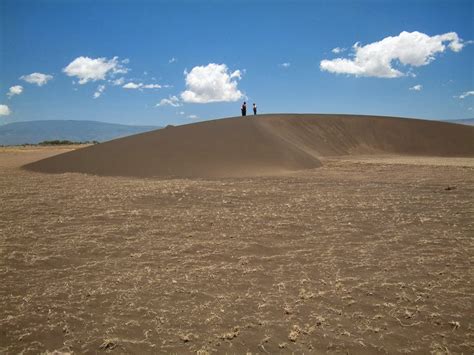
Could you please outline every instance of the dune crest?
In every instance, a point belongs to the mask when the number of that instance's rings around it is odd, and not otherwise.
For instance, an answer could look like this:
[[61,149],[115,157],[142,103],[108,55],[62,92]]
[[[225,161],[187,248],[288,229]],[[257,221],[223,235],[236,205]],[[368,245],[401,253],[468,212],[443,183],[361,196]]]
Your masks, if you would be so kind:
[[341,115],[279,115],[275,114],[244,118],[236,117],[167,128],[126,137],[51,157],[23,166],[28,170],[49,173],[74,172],[108,176],[162,177],[240,177],[276,174],[319,167],[321,157],[346,155],[394,154],[434,156],[474,156],[474,127],[470,127],[442,122],[385,117]]

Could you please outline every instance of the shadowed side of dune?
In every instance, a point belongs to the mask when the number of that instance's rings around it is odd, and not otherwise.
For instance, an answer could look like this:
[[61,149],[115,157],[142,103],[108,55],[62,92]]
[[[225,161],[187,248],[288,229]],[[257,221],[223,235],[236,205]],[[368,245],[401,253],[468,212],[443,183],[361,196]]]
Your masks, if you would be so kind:
[[474,156],[474,128],[466,126],[440,122],[384,117],[340,115],[275,115],[244,118],[230,118],[168,128],[127,137],[55,156],[23,166],[29,170],[51,173],[76,172],[110,176],[165,177],[230,177],[272,175],[291,171],[315,168],[321,165],[319,158],[327,156],[367,154],[393,154],[439,156]]

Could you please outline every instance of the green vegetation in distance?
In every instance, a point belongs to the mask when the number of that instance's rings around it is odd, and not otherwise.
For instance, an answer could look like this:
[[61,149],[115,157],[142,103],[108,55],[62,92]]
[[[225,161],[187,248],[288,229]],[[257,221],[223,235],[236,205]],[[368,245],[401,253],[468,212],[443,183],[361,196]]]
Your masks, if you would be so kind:
[[[56,139],[57,140],[40,142],[37,144],[29,144],[31,143],[18,144],[10,145],[12,146],[22,147],[26,147],[38,145],[70,145],[91,144],[98,144],[101,142],[97,141],[93,141],[75,142],[66,140],[62,140]],[[0,144],[0,147],[8,147],[9,145],[6,145]]]
[[41,145],[39,146],[43,146],[68,145],[80,145],[95,144],[99,144],[100,142],[95,140],[93,141],[86,141],[78,142],[66,140],[53,140],[51,141],[43,141],[36,144],[27,143],[11,145],[6,145],[0,144],[0,147],[5,147],[14,146],[19,147],[36,146]]
[[37,144],[40,145],[69,145],[88,144],[98,144],[99,142],[94,140],[94,141],[77,142],[66,140],[53,140],[49,141],[43,141]]

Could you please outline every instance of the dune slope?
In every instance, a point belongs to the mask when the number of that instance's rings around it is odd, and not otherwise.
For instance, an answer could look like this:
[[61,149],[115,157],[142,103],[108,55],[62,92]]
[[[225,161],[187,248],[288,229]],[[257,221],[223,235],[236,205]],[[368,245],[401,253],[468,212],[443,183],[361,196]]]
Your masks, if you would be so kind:
[[260,115],[255,118],[232,118],[203,122],[143,133],[58,155],[23,166],[29,170],[51,173],[76,172],[110,176],[167,177],[231,177],[275,174],[298,170],[315,168],[321,165],[319,158],[327,156],[369,154],[401,154],[435,156],[474,156],[474,128],[441,122],[384,117],[340,115]]

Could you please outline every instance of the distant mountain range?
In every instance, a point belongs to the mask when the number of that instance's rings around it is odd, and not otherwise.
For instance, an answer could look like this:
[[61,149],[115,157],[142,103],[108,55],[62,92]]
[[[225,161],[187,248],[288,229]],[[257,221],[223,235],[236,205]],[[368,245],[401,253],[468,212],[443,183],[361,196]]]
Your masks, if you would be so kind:
[[157,126],[135,126],[100,122],[96,121],[66,120],[43,120],[39,121],[33,121],[17,122],[6,124],[0,127],[0,145],[8,145],[37,144],[44,141],[59,140],[67,140],[76,142],[95,141],[102,142],[130,135],[136,134],[161,128]]
[[450,120],[444,122],[455,123],[469,125],[474,125],[474,118],[470,118],[468,119]]

